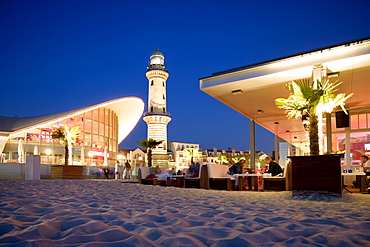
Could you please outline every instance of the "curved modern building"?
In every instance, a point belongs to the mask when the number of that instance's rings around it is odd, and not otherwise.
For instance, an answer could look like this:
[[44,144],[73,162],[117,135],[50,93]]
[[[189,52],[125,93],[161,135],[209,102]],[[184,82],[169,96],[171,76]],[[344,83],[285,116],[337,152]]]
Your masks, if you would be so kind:
[[24,163],[24,156],[31,154],[37,154],[41,155],[41,163],[54,164],[59,164],[64,163],[64,147],[56,140],[52,140],[51,131],[53,127],[58,128],[67,125],[70,127],[75,126],[79,126],[80,134],[75,145],[73,145],[73,164],[78,165],[107,165],[115,162],[118,151],[118,145],[133,129],[142,116],[144,109],[144,103],[140,98],[134,97],[124,97],[105,102],[95,105],[75,110],[42,116],[17,118],[0,116],[0,144],[1,158],[0,163]]

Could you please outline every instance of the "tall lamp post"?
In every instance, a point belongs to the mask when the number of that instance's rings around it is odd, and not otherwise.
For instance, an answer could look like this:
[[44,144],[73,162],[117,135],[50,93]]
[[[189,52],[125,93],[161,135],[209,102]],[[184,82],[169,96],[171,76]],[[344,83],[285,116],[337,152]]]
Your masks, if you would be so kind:
[[47,160],[47,164],[49,164],[49,157],[51,153],[51,149],[46,149]]
[[90,161],[90,166],[92,166],[92,161],[93,153],[89,152],[88,154]]

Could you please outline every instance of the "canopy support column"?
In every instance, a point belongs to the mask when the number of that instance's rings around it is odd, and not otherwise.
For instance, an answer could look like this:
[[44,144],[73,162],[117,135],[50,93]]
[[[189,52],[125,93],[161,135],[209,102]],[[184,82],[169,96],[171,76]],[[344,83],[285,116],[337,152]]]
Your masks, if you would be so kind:
[[256,121],[252,120],[250,122],[250,160],[251,158],[250,163],[251,170],[254,170],[255,168],[255,162],[256,150],[255,133],[255,122]]

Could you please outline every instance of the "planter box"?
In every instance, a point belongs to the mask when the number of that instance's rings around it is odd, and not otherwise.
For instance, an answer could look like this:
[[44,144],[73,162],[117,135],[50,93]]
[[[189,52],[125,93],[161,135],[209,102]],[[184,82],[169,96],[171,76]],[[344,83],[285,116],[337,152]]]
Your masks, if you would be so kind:
[[315,193],[325,193],[329,192],[341,195],[342,191],[341,166],[340,161],[340,155],[319,155],[317,156],[293,156],[289,157],[292,162],[292,188],[293,196],[305,194],[304,195]]
[[54,165],[52,166],[51,167],[51,179],[83,179],[83,166],[79,166],[69,165],[68,166],[64,165]]

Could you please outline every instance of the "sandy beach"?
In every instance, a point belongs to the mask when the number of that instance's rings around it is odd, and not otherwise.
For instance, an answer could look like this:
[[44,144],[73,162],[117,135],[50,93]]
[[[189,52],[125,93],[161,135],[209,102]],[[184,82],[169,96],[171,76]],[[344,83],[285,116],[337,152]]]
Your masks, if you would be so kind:
[[343,194],[342,198],[319,196],[292,198],[290,192],[270,192],[220,191],[153,186],[122,182],[118,180],[45,180],[35,181],[13,180],[0,180],[0,246],[179,246],[370,246],[370,194]]

